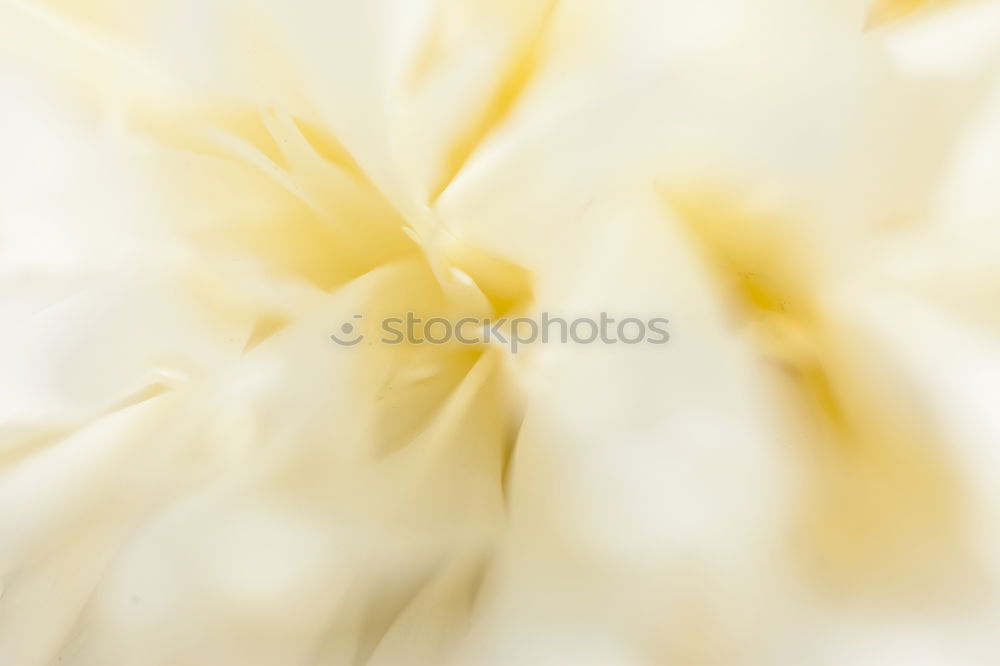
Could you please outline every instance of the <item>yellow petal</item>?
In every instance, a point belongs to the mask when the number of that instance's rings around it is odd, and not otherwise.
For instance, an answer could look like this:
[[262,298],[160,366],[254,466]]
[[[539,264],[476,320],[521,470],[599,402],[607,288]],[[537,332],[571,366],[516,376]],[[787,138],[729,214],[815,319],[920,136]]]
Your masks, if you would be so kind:
[[932,6],[944,4],[941,0],[876,0],[869,12],[866,22],[866,29],[872,29],[905,17],[915,12]]

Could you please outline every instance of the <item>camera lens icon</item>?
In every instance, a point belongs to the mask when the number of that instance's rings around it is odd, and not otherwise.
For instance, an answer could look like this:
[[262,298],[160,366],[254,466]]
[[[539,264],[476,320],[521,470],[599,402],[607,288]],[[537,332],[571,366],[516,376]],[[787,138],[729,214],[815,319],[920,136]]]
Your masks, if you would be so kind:
[[[341,346],[353,347],[363,341],[364,336],[358,329],[357,324],[350,322],[345,322],[339,328],[338,332],[331,334],[330,337],[335,343]],[[361,320],[363,315],[353,315],[352,320]]]

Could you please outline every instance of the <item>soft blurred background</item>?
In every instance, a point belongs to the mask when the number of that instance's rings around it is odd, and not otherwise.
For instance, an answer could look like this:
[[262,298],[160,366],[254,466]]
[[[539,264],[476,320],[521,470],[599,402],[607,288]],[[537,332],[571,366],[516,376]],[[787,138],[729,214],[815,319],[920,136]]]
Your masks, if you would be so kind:
[[[0,663],[4,666],[989,666],[1000,662],[1000,1],[983,0],[0,0]],[[411,313],[427,317],[667,317],[668,345],[533,344],[515,354],[502,344],[383,345],[365,328],[365,344],[343,348],[329,339],[343,324]]]

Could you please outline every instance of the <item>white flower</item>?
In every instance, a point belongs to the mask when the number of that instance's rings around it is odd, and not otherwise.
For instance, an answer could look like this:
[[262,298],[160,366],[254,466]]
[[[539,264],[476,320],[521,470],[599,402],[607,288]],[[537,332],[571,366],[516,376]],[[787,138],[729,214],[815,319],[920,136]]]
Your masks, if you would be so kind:
[[[1000,243],[995,178],[1000,171],[1000,5],[994,0],[936,3],[847,0],[150,0],[0,0],[0,665],[281,666],[332,664],[722,664],[980,664],[997,662],[1000,559],[996,396],[1000,394]],[[670,319],[668,345],[530,344],[516,354],[502,344],[379,344],[378,323],[404,312],[442,319],[614,315]],[[338,347],[329,336],[343,326],[365,344]]]

